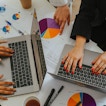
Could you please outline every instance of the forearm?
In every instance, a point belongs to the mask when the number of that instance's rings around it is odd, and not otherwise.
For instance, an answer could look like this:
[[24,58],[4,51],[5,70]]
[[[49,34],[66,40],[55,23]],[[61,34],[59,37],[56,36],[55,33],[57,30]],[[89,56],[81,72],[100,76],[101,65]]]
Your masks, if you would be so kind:
[[78,35],[77,34],[76,39],[75,47],[82,48],[83,49],[86,42],[86,38],[82,36]]

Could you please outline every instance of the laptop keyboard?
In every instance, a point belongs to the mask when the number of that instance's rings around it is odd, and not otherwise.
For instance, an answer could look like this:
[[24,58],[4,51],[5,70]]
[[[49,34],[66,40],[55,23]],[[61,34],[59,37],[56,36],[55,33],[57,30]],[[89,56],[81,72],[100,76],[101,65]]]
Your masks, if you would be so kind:
[[91,69],[91,67],[84,65],[82,67],[82,69],[81,69],[77,67],[74,74],[72,76],[71,72],[67,73],[64,69],[64,65],[62,64],[61,63],[58,73],[58,75],[64,78],[72,81],[79,82],[83,84],[85,84],[96,87],[101,88],[106,88],[106,76],[104,75],[99,74],[101,75],[98,75],[92,74]]
[[15,84],[13,87],[16,88],[27,86],[33,85],[31,72],[29,60],[27,48],[27,44],[26,41],[20,41],[22,42],[17,42],[9,44],[9,47],[13,49],[15,53],[13,55],[10,59],[11,64],[12,78],[12,79]]

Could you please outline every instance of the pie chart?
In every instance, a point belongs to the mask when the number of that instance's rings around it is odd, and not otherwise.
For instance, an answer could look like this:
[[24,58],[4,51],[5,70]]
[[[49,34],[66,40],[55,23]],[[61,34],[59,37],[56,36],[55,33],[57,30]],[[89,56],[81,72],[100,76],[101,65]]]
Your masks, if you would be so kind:
[[58,24],[56,23],[54,19],[49,18],[45,18],[41,20],[40,19],[39,24],[41,35],[40,36],[46,39],[50,39],[55,37],[59,34],[60,30],[60,28]]
[[12,17],[14,20],[18,20],[20,17],[20,15],[21,14],[17,13],[12,15],[14,16]]
[[0,7],[0,13],[1,13],[5,12],[6,8],[4,7]]
[[7,32],[9,32],[11,28],[9,28],[11,27],[7,25],[3,27],[2,30],[2,31],[6,33]]
[[96,106],[96,103],[94,99],[93,100],[93,96],[92,98],[89,94],[80,92],[81,93],[77,93],[71,96],[68,101],[67,106]]

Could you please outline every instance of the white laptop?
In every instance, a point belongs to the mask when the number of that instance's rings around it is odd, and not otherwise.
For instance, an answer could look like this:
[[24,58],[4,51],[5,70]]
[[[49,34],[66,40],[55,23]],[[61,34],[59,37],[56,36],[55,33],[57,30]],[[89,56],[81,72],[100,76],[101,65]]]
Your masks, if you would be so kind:
[[85,49],[84,54],[83,65],[82,69],[80,69],[77,67],[75,72],[72,76],[71,71],[70,69],[70,73],[66,73],[66,72],[63,67],[65,65],[61,64],[62,58],[74,47],[71,45],[66,44],[63,49],[62,53],[60,57],[59,62],[57,65],[56,71],[54,73],[50,72],[47,73],[51,74],[54,77],[62,80],[77,84],[81,86],[85,86],[99,91],[106,92],[106,75],[101,75],[103,74],[98,75],[92,74],[91,69],[91,65],[92,67],[91,63],[93,60],[94,59],[99,55],[99,53],[88,50]]
[[35,92],[39,91],[42,85],[46,72],[46,66],[43,51],[42,44],[40,36],[39,28],[39,24],[37,20],[37,18],[33,18],[32,27],[32,34],[30,35],[24,35],[12,38],[7,39],[8,41],[8,43],[2,45],[4,45],[12,48],[15,52],[12,57],[8,58],[2,58],[3,61],[2,62],[0,65],[0,74],[3,74],[4,76],[4,80],[11,81],[12,81],[16,84],[12,87],[16,88],[16,93],[15,91],[14,95],[6,95],[7,97],[19,95],[28,93]]

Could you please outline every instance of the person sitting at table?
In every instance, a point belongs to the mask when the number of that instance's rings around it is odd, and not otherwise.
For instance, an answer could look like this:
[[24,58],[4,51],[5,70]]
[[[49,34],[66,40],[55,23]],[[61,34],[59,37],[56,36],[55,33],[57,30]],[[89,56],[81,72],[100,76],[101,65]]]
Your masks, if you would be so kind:
[[[2,80],[3,76],[3,75],[0,74],[0,95],[1,93],[0,98],[0,99],[4,100],[8,100],[6,99],[8,98],[1,96],[2,94],[6,95],[4,94],[8,95],[13,94],[16,90],[13,88],[7,87],[13,85],[14,83],[10,81],[6,81]],[[2,62],[2,59],[1,58],[4,57],[8,57],[13,55],[14,51],[10,48],[4,46],[0,46],[0,58],[0,62]],[[0,44],[3,43],[7,42],[5,41],[0,41]],[[3,71],[2,69],[1,71]]]
[[75,39],[75,44],[72,50],[70,50],[70,52],[66,54],[62,61],[62,62],[64,65],[64,69],[68,72],[70,72],[70,68],[72,70],[71,73],[74,74],[77,64],[80,67],[78,68],[82,68],[82,64],[84,53],[84,46],[87,41],[88,43],[90,39],[96,43],[104,52],[100,54],[96,59],[91,62],[92,66],[91,70],[93,74],[105,74],[106,76],[106,0],[82,0],[80,9],[79,13],[76,17],[71,34],[71,38]]
[[70,6],[69,8],[70,3],[72,0],[50,0],[50,3],[56,7],[56,10],[54,15],[54,19],[56,22],[56,23],[60,25],[60,33],[61,35],[63,31],[66,23],[69,25],[71,20],[72,22],[74,20],[77,13],[78,13],[81,1],[82,0],[73,0],[72,4],[72,12],[70,15]]

